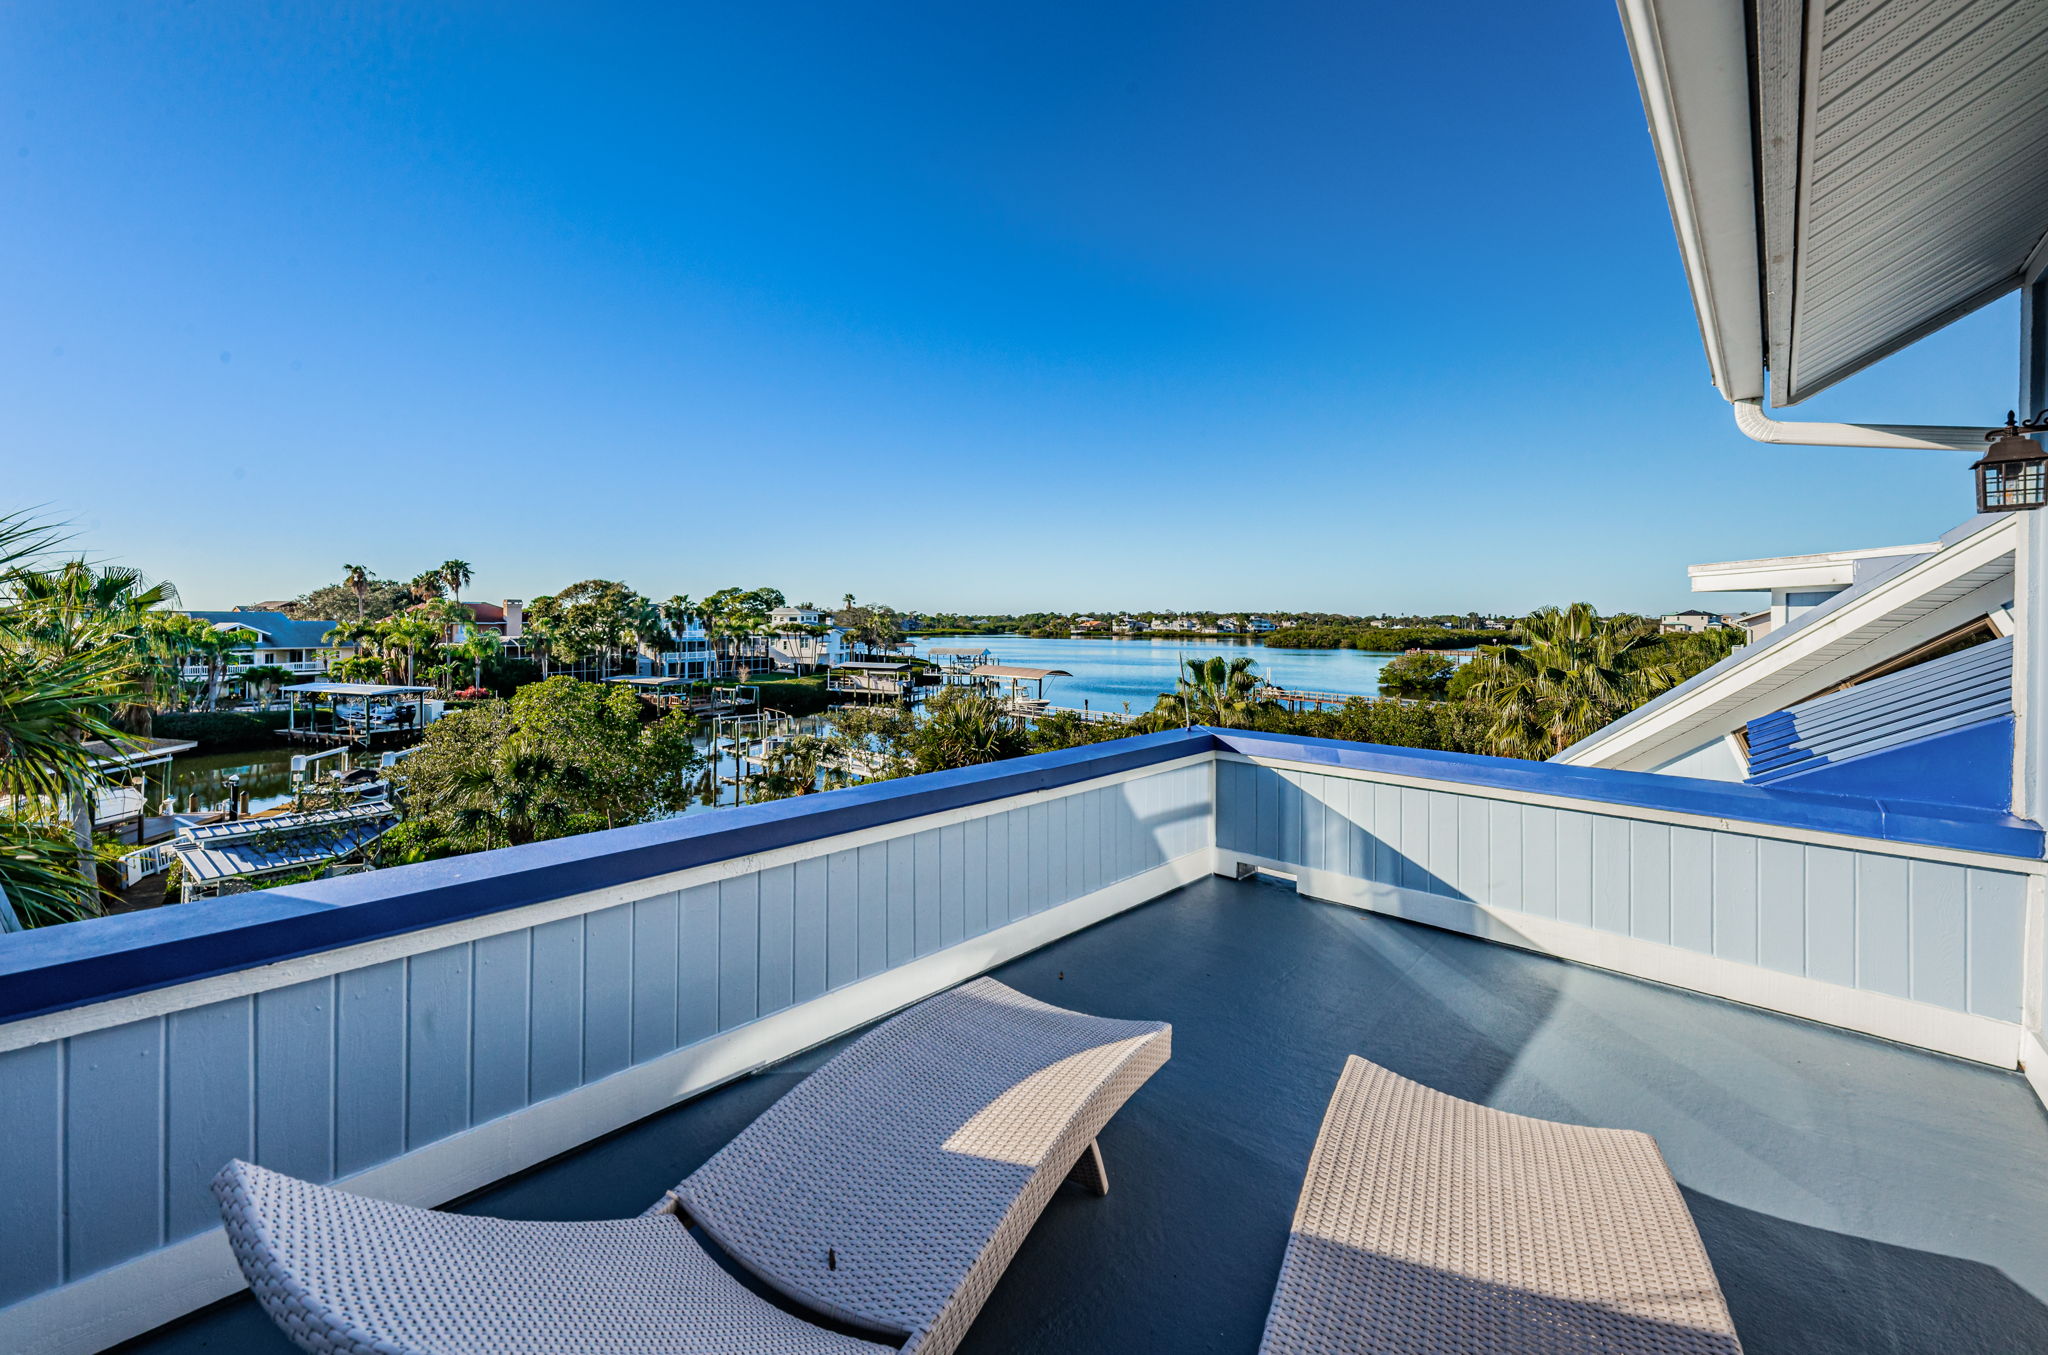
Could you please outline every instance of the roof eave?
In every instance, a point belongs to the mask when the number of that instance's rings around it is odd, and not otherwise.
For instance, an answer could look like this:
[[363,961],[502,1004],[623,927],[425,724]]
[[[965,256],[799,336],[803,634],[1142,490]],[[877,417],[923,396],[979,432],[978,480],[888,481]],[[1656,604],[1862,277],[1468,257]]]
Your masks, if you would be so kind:
[[1751,79],[1745,8],[1739,0],[1617,0],[1715,385],[1728,401],[1760,400],[1765,394],[1765,353],[1750,88]]

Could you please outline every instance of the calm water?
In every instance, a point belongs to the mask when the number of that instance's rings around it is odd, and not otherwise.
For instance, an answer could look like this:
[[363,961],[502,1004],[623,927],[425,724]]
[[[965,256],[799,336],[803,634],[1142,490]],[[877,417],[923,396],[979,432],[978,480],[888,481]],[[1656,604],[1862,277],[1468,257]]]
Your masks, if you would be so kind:
[[989,648],[997,662],[1019,666],[1066,669],[1075,676],[1047,681],[1046,696],[1055,706],[1121,710],[1148,711],[1161,693],[1173,690],[1183,660],[1249,654],[1262,677],[1284,687],[1377,696],[1379,671],[1398,654],[1342,649],[1269,649],[1238,639],[1039,639],[1005,634],[1001,636],[918,636],[916,643],[920,657],[932,648]]
[[189,813],[225,809],[228,802],[227,776],[240,775],[240,787],[249,793],[251,811],[275,807],[290,798],[290,762],[294,749],[283,747],[277,748],[174,758],[170,773],[170,793],[176,799],[179,812]]

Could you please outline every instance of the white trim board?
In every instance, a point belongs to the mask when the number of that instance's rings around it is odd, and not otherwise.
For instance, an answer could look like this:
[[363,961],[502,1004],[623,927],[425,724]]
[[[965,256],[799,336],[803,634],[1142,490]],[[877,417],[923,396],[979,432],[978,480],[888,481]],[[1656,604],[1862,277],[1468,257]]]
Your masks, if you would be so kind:
[[[832,1039],[1055,941],[1212,874],[1212,849],[1204,847],[1150,870],[1029,917],[412,1151],[335,1183],[353,1192],[412,1205],[433,1206],[458,1198],[722,1084]],[[212,1229],[0,1310],[0,1349],[12,1355],[85,1355],[140,1335],[245,1287],[221,1229]]]
[[2018,1065],[2022,1028],[2014,1023],[1804,977],[1533,914],[1392,886],[1218,847],[1217,874],[1232,875],[1239,862],[1295,877],[1300,894],[1332,903],[1402,918],[1537,953],[2007,1069]]
[[1731,833],[2021,874],[2048,874],[2048,860],[2004,855],[1785,826],[1599,800],[1489,786],[1219,750],[1214,756],[1280,771],[1303,773],[1544,807],[1594,815]]
[[26,1018],[0,1026],[0,1052],[27,1047],[436,950],[630,902],[897,838],[1202,764],[1216,755],[1207,752],[1051,789],[1034,791],[675,871],[475,917]]

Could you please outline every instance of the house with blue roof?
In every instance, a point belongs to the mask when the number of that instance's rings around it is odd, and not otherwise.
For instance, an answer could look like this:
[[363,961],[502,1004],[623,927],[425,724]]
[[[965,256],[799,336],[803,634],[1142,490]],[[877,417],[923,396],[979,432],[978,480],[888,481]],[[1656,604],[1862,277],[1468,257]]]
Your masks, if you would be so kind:
[[[337,623],[326,619],[295,619],[279,611],[251,609],[189,610],[185,614],[220,628],[244,628],[256,634],[255,642],[234,652],[226,670],[229,677],[253,666],[278,666],[299,677],[317,677],[326,675],[329,655],[336,651],[353,651],[354,645],[331,642],[325,638]],[[206,677],[204,664],[189,664],[182,675],[189,681]]]

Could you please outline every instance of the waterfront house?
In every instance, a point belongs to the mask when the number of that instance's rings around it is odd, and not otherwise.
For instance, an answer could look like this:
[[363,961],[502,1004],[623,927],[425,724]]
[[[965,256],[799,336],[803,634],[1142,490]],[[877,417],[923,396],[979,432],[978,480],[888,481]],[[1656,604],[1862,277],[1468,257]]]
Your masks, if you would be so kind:
[[[486,602],[456,602],[469,616],[469,622],[451,622],[446,625],[444,637],[448,643],[459,644],[466,640],[470,631],[482,631],[494,633],[503,641],[508,652],[519,652],[525,634],[523,622],[523,600],[507,599],[498,604]],[[416,612],[447,606],[446,602],[421,602],[411,609]]]
[[1267,633],[1275,630],[1275,624],[1272,619],[1264,616],[1251,616],[1245,620],[1245,629],[1251,633]]
[[1213,627],[1207,628],[1211,633],[1232,635],[1241,633],[1244,629],[1243,625],[1237,620],[1232,618],[1219,618]]
[[835,625],[825,625],[818,629],[782,629],[763,635],[742,638],[737,647],[740,666],[766,667],[777,671],[807,673],[827,669],[849,661],[853,653],[846,630]]
[[[224,611],[191,610],[183,613],[222,629],[245,629],[255,637],[248,645],[231,652],[224,674],[231,679],[252,666],[280,666],[295,677],[316,677],[326,674],[329,655],[345,656],[355,648],[351,643],[337,644],[325,638],[336,624],[335,620],[297,620],[277,611],[238,608]],[[181,676],[187,681],[199,681],[207,675],[204,663],[187,662]]]
[[803,627],[812,627],[832,624],[833,618],[831,614],[809,606],[794,606],[784,605],[772,609],[769,616],[769,625],[778,631]]
[[[1172,1061],[1099,1136],[1117,1197],[1061,1190],[989,1294],[970,1335],[979,1352],[1257,1349],[1283,1254],[1315,1248],[1324,1219],[1294,1206],[1330,1091],[1352,1054],[1492,1109],[1652,1135],[1749,1351],[2039,1351],[2048,1348],[2048,956],[2043,819],[2048,802],[2048,512],[1976,516],[1926,550],[1892,558],[1576,751],[1542,763],[1201,727],[0,938],[0,1219],[0,1348],[28,1355],[282,1348],[246,1297],[162,1328],[242,1288],[206,1182],[232,1157],[384,1200],[541,1220],[637,1216],[819,1066],[819,1047],[983,972],[1060,1007],[1174,1024]],[[1624,0],[1622,16],[1715,382],[1745,432],[1774,442],[1982,449],[1982,430],[1797,423],[1770,414],[2016,288],[2027,334],[2048,335],[2040,245],[2048,226],[2048,15],[2038,6],[1935,0],[1844,9],[1728,0]],[[1617,1326],[1648,1348],[1733,1351],[1725,1336],[1405,1261],[1401,1252],[1335,1248],[1403,1320],[1448,1289],[1462,1319],[1507,1306],[1522,1349],[1599,1348]],[[1418,1235],[1448,1229],[1483,1261],[1505,1210],[1433,1214],[1388,1207]],[[1442,1138],[1439,1159],[1509,1195],[1542,1185]],[[2028,342],[2017,408],[2048,405],[2048,344]],[[368,1253],[378,1276],[448,1269],[397,1244]],[[1581,1233],[1562,1209],[1546,1239],[1566,1267]],[[1742,767],[1726,744],[1739,719],[1770,765]],[[362,1262],[309,1234],[316,1265]],[[834,1272],[859,1251],[811,1235]],[[1408,1174],[1363,1175],[1392,1202]],[[1306,1299],[1309,1314],[1342,1312],[1335,1291]],[[1675,1307],[1706,1294],[1642,1286]]]
[[1659,618],[1661,631],[1699,633],[1726,625],[1725,619],[1718,614],[1694,609],[1665,615]]
[[699,619],[692,618],[684,627],[671,633],[668,644],[657,652],[643,651],[636,658],[636,675],[678,678],[690,681],[708,680],[725,674],[714,653],[709,634]]

